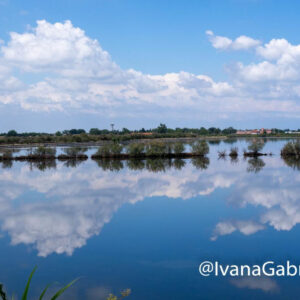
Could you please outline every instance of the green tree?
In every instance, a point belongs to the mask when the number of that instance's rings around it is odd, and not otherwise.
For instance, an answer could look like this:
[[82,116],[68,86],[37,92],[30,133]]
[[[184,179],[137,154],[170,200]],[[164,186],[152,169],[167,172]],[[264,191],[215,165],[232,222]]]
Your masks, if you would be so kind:
[[178,142],[173,145],[173,150],[175,154],[180,154],[184,152],[185,148],[183,143]]
[[164,134],[162,133],[167,133],[168,128],[167,127],[165,124],[159,123],[161,124],[157,127],[156,131],[159,133]]
[[221,130],[219,128],[211,127],[208,129],[208,133],[211,135],[217,135],[221,133]]
[[123,145],[122,145],[118,143],[115,143],[112,145],[111,146],[110,152],[115,155],[117,154],[121,154],[123,149]]
[[101,133],[101,131],[97,128],[91,128],[89,132],[89,134],[94,135],[100,135]]
[[199,134],[202,135],[207,135],[208,134],[208,130],[206,128],[202,127],[201,127],[199,131]]
[[154,141],[146,145],[146,154],[149,156],[159,156],[163,155],[167,153],[167,147],[166,143],[158,141]]
[[209,152],[209,147],[208,143],[204,140],[198,140],[192,144],[192,152],[198,155],[202,155],[203,156],[208,154]]
[[7,132],[7,136],[12,137],[18,136],[18,135],[17,131],[13,130],[10,130]]
[[130,143],[127,147],[127,153],[132,156],[139,156],[144,154],[145,150],[145,145],[142,143]]
[[126,128],[123,128],[122,130],[122,134],[129,134],[130,132],[130,130]]
[[238,131],[232,127],[229,127],[224,129],[223,128],[222,133],[226,135],[230,134],[234,134]]
[[254,152],[256,154],[263,149],[264,145],[264,144],[263,140],[260,140],[256,139],[258,140],[253,140],[248,146],[248,150]]

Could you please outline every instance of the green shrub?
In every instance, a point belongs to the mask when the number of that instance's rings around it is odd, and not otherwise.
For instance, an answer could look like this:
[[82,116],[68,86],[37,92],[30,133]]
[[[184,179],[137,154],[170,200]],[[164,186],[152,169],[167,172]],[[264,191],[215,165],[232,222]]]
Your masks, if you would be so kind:
[[111,145],[110,152],[115,155],[117,154],[121,154],[123,150],[123,145],[122,145],[118,143],[115,143]]
[[96,151],[96,155],[102,156],[106,157],[104,156],[109,156],[111,152],[110,151],[110,146],[107,144],[104,145],[98,148],[97,153]]
[[208,154],[209,152],[209,147],[208,143],[204,140],[200,140],[202,141],[197,141],[192,144],[192,151],[194,154],[201,155],[203,156]]
[[107,157],[115,155],[121,154],[123,149],[123,145],[116,143],[112,143],[114,144],[106,144],[100,147],[99,148],[95,154],[95,155],[105,157]]
[[253,140],[248,146],[248,150],[253,152],[256,153],[257,153],[263,149],[264,145],[264,141],[262,140]]
[[185,148],[183,143],[178,142],[173,145],[173,150],[175,154],[180,154],[184,152]]
[[2,157],[4,159],[12,159],[13,157],[13,151],[9,149],[6,149],[1,151]]
[[300,142],[298,141],[293,141],[291,142],[287,142],[289,143],[285,144],[281,151],[281,156],[300,156]]
[[166,143],[158,141],[154,141],[146,145],[146,155],[149,156],[162,156],[167,153],[168,153],[167,151],[168,149]]
[[64,148],[63,151],[66,155],[70,156],[75,157],[79,155],[83,155],[86,151],[87,153],[88,148],[84,147],[67,147],[69,148]]
[[144,154],[145,152],[145,145],[142,143],[132,143],[127,146],[127,153],[130,155],[135,156],[139,156]]
[[40,147],[37,148],[33,150],[33,155],[40,156],[54,156],[56,153],[56,149],[54,148],[52,148],[40,146]]

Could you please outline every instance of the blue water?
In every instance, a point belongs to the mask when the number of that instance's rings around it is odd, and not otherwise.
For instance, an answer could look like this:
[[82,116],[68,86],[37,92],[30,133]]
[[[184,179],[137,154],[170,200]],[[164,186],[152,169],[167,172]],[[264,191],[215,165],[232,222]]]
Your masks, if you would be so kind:
[[201,277],[198,271],[199,263],[205,260],[218,261],[225,264],[260,264],[271,259],[281,264],[289,259],[295,264],[300,264],[300,171],[288,165],[278,156],[284,141],[267,142],[265,152],[274,152],[273,156],[263,157],[261,161],[250,161],[241,157],[236,161],[218,159],[216,151],[238,146],[241,152],[247,145],[244,140],[233,144],[210,145],[209,162],[198,164],[191,160],[184,160],[184,165],[180,170],[168,161],[161,164],[159,169],[148,163],[148,169],[134,170],[124,162],[104,170],[93,161],[89,160],[74,167],[69,167],[58,161],[55,167],[42,171],[23,162],[16,162],[10,167],[0,169],[0,234],[1,238],[0,253],[0,278],[9,293],[21,294],[30,271],[37,264],[38,269],[32,283],[30,298],[34,300],[47,283],[53,283],[50,293],[77,277],[81,278],[61,299],[78,299],[97,300],[106,299],[109,293],[119,294],[123,289],[129,288],[133,291],[128,299],[298,299],[300,291],[300,277]]

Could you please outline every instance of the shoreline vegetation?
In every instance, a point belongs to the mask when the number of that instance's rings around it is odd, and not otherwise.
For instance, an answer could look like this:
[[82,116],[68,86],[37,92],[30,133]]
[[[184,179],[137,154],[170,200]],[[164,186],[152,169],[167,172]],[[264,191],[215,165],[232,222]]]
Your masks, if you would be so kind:
[[206,128],[169,128],[164,124],[160,124],[157,128],[149,129],[131,130],[124,128],[121,130],[114,130],[112,125],[112,130],[93,128],[88,131],[88,132],[83,129],[75,129],[60,131],[54,133],[32,132],[27,132],[19,133],[13,129],[5,133],[0,133],[0,147],[12,145],[16,146],[20,145],[37,146],[44,144],[61,146],[75,144],[80,144],[93,145],[105,142],[123,142],[137,140],[175,139],[195,139],[199,138],[212,139],[221,139],[246,138],[260,137],[263,138],[300,138],[300,129],[297,131],[292,131],[288,129],[282,130],[274,128],[270,130],[261,130],[256,134],[246,134],[240,135],[238,130],[237,130],[232,127],[222,129],[214,127]]
[[[17,149],[0,149],[0,162],[3,168],[11,168],[14,161],[25,162],[30,164],[30,168],[36,168],[42,171],[49,169],[55,169],[57,160],[63,162],[65,167],[76,167],[86,160],[90,159],[96,162],[98,166],[104,170],[118,171],[124,168],[124,160],[129,169],[134,170],[141,170],[145,169],[152,172],[160,172],[172,168],[180,170],[186,165],[185,159],[190,159],[193,166],[198,169],[203,170],[208,168],[210,161],[208,157],[210,144],[220,144],[216,141],[208,141],[200,139],[190,143],[176,142],[167,142],[159,140],[152,140],[145,143],[141,142],[133,142],[126,145],[116,142],[108,144],[98,147],[97,151],[89,156],[85,153],[90,149],[87,147],[69,147],[60,149],[63,152],[57,155],[57,151],[56,147],[31,147],[25,150],[28,154],[19,155],[15,155],[21,150]],[[248,147],[241,153],[237,147],[231,147],[228,153],[224,150],[218,152],[219,159],[225,159],[229,157],[232,163],[238,162],[240,156],[248,160],[248,171],[258,173],[265,165],[260,156],[272,156],[272,153],[262,153],[265,144],[264,140],[255,138],[249,142]],[[300,170],[300,141],[294,140],[286,143],[281,150],[280,154],[287,166]]]
[[[133,142],[126,145],[116,142],[105,144],[99,147],[95,153],[90,156],[91,160],[112,159],[122,160],[139,159],[178,159],[204,157],[209,154],[209,144],[213,142],[200,139],[190,143],[176,142],[169,142],[158,140],[147,141],[146,143],[140,142]],[[56,147],[51,147],[39,146],[26,149],[27,154],[19,155],[14,155],[15,152],[19,152],[20,150],[5,148],[7,149],[0,149],[0,162],[11,161],[52,161],[56,160],[63,161],[84,161],[90,159],[86,152],[90,149],[87,147],[82,147],[78,146],[62,148],[62,153],[57,155]],[[272,153],[262,153],[265,144],[263,140],[255,138],[251,141],[246,149],[243,150],[243,156],[253,158],[267,155],[272,156]],[[291,157],[300,158],[300,141],[294,140],[286,143],[279,154],[283,157]],[[227,154],[226,150],[218,151],[219,158],[224,158],[228,156],[232,158],[236,158],[240,155],[238,147],[231,147],[230,152]],[[187,144],[190,149],[185,149]]]
[[[99,147],[95,154],[91,155],[91,159],[95,160],[100,159],[124,159],[137,158],[141,159],[152,158],[180,158],[203,157],[209,153],[209,146],[206,140],[199,140],[192,143],[191,146],[192,152],[184,152],[185,148],[184,143],[174,143],[172,144],[159,141],[153,141],[147,144],[139,143],[132,143],[125,147],[121,144],[117,143],[107,144]],[[53,160],[87,160],[89,156],[84,153],[89,149],[82,147],[72,147],[63,149],[64,154],[56,155],[56,148],[46,147],[41,146],[36,148],[31,148],[27,150],[27,155],[13,156],[13,150],[6,149],[0,153],[0,161],[30,161]]]
[[[55,300],[57,299],[76,283],[79,279],[79,278],[74,280],[65,286],[60,289],[50,298],[49,297],[46,299]],[[32,279],[37,269],[37,267],[35,267],[31,273],[29,277],[26,285],[21,299],[24,300],[28,300],[29,298],[28,296],[31,284]],[[118,297],[113,294],[109,294],[106,298],[108,300],[120,300],[130,296],[131,292],[131,290],[130,289],[126,289],[122,291],[121,290],[120,297]],[[18,299],[14,295],[10,298],[7,294],[2,283],[0,283],[0,299],[3,300],[7,300],[12,299],[10,300]],[[48,284],[42,291],[39,297],[39,300],[42,300],[46,298],[44,297],[47,293],[51,285],[52,284]]]

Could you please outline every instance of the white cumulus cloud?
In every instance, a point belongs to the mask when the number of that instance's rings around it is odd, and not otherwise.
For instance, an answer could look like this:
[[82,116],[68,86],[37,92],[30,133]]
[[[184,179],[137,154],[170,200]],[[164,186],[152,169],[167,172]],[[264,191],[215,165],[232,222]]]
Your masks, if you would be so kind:
[[[0,107],[8,104],[20,107],[23,111],[32,112],[66,113],[70,115],[78,113],[93,113],[106,118],[111,115],[120,118],[158,119],[189,120],[193,119],[213,122],[225,118],[234,120],[243,114],[247,118],[250,112],[255,112],[257,118],[283,113],[288,117],[300,118],[300,68],[299,45],[293,45],[284,39],[274,39],[264,45],[258,40],[242,35],[235,39],[216,35],[211,31],[206,32],[214,48],[225,50],[242,50],[253,49],[252,55],[256,55],[255,62],[247,64],[239,62],[227,66],[229,80],[218,81],[205,74],[195,74],[182,70],[182,72],[151,75],[132,69],[122,69],[101,46],[98,41],[87,36],[85,32],[68,21],[61,23],[50,23],[45,20],[39,20],[35,26],[23,33],[12,32],[8,41],[0,44]],[[28,81],[23,79],[29,77]]]
[[212,31],[208,30],[206,33],[208,37],[214,48],[224,50],[246,50],[251,48],[255,48],[262,43],[259,41],[244,35],[240,36],[234,40],[231,39],[227,37],[215,35]]

